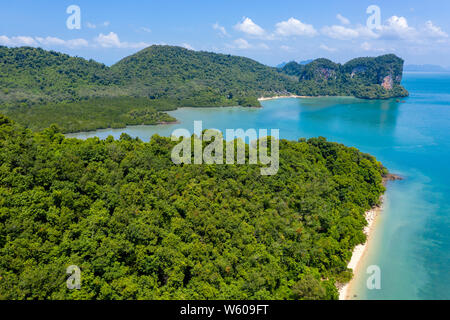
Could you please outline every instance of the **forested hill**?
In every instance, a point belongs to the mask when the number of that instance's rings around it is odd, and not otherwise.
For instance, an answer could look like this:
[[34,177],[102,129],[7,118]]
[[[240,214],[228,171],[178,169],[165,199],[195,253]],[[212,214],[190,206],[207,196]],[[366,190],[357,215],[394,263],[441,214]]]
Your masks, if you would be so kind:
[[[264,96],[295,94],[312,96],[325,95],[348,95],[370,99],[403,96],[408,94],[401,84],[403,61],[394,55],[388,55],[375,58],[360,58],[343,65],[337,64],[325,59],[318,59],[306,65],[290,63],[281,69],[269,67],[248,58],[207,52],[198,52],[179,47],[154,45],[122,60],[111,67],[93,61],[41,49],[28,47],[14,48],[0,47],[0,111],[26,126],[39,131],[47,126],[50,118],[66,132],[90,130],[109,127],[119,127],[132,124],[149,124],[163,122],[171,119],[162,111],[184,106],[197,107],[224,106],[260,106],[258,98]],[[132,99],[146,99],[137,103],[138,107],[133,106]],[[74,110],[67,114],[67,109]]]
[[[122,134],[120,140],[91,138],[87,140],[67,139],[53,126],[39,133],[32,133],[0,114],[0,299],[263,299],[337,299],[335,283],[348,281],[352,271],[346,268],[355,246],[365,241],[363,229],[367,223],[363,213],[379,203],[379,197],[384,191],[381,176],[387,172],[375,158],[351,148],[320,138],[280,141],[280,166],[277,176],[260,176],[261,165],[175,165],[171,159],[171,151],[178,142],[155,135],[148,143]],[[77,265],[82,271],[80,290],[68,290],[66,270],[69,265]]]
[[379,98],[400,97],[407,96],[408,93],[401,85],[404,61],[398,57],[392,54],[371,58],[357,58],[348,62],[343,65],[335,63],[327,59],[318,59],[304,65],[292,61],[279,70],[285,74],[297,77],[299,81],[299,87],[296,89],[304,95],[347,95],[372,99]]
[[276,68],[269,67],[248,58],[207,52],[199,52],[171,46],[152,46],[122,60],[110,68],[114,74],[122,80],[126,89],[134,94],[141,95],[147,95],[152,99],[164,97],[169,97],[182,100],[184,104],[195,106],[225,105],[236,104],[253,106],[258,105],[257,98],[263,95],[268,95],[295,90],[296,82],[288,76],[278,72]]

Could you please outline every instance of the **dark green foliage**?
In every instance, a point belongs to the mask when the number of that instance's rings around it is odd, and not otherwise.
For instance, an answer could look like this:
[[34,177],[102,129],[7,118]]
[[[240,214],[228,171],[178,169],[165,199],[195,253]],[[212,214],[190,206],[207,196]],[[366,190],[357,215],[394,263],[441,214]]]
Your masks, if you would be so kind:
[[[292,94],[313,96],[328,95],[345,95],[371,99],[405,96],[409,93],[400,85],[403,61],[392,54],[375,58],[361,58],[353,60],[342,66],[325,59],[318,59],[306,65],[301,65],[294,62],[289,63],[282,69],[271,68],[247,58],[206,52],[198,52],[178,47],[154,45],[122,60],[111,67],[96,62],[51,51],[27,47],[17,48],[0,47],[0,110],[22,124],[37,130],[44,128],[53,123],[59,124],[64,132],[93,130],[110,126],[117,127],[134,124],[150,124],[171,120],[157,105],[161,104],[167,110],[183,107],[243,106],[250,107],[260,107],[257,97]],[[146,117],[130,117],[128,113],[132,110],[136,98],[153,100],[141,103],[149,106]],[[392,88],[385,89],[381,85],[387,76],[391,76]],[[127,106],[126,98],[130,99]]]
[[[146,143],[125,134],[117,141],[111,137],[103,141],[96,138],[86,140],[66,139],[55,125],[35,134],[0,115],[0,299],[337,299],[336,280],[348,279],[347,265],[354,246],[366,240],[362,230],[365,225],[364,212],[377,204],[383,191],[382,175],[386,171],[373,157],[339,144],[328,142],[324,138],[302,139],[298,142],[282,140],[280,144],[280,170],[276,176],[260,176],[260,165],[174,165],[171,161],[171,151],[176,142],[156,135]],[[70,265],[78,265],[82,271],[81,290],[67,290],[65,269]]]
[[[240,99],[250,97],[258,97],[277,93],[285,90],[290,81],[288,77],[277,72],[275,68],[268,67],[248,58],[205,52],[198,52],[178,47],[168,46],[152,46],[120,61],[110,68],[114,73],[126,83],[126,88],[134,94],[150,96],[156,98],[166,97],[180,99],[182,103],[186,99],[193,99],[198,102],[196,106],[238,105]],[[209,94],[215,97],[216,101],[206,98]],[[258,103],[252,106],[259,106]]]
[[302,74],[305,67],[305,66],[294,61],[292,61],[288,63],[281,68],[282,72],[288,75],[293,76],[300,77],[301,73]]
[[0,87],[8,92],[0,92],[0,103],[7,106],[28,105],[52,101],[52,102],[69,101],[77,100],[81,97],[117,95],[118,91],[115,85],[119,80],[114,79],[108,67],[92,60],[88,61],[82,58],[68,56],[68,55],[52,51],[48,51],[38,48],[25,47],[17,48],[9,48],[0,46]]
[[[395,97],[403,97],[409,94],[401,85],[403,66],[403,60],[392,54],[372,58],[358,58],[350,61],[343,65],[337,64],[327,59],[318,59],[306,65],[301,65],[295,62],[291,62],[284,66],[280,71],[291,76],[296,76],[299,80],[299,84],[296,90],[296,94],[311,96],[353,96],[366,99],[385,99]],[[383,83],[388,85],[383,87]]]

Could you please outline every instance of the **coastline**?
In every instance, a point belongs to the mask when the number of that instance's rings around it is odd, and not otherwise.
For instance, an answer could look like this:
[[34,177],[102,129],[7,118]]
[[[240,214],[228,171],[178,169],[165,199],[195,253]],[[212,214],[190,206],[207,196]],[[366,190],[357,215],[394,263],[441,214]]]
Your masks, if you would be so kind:
[[[365,213],[365,217],[368,223],[363,232],[366,236],[366,243],[358,245],[354,248],[351,259],[347,267],[353,270],[354,275],[358,272],[358,268],[359,268],[363,260],[363,258],[367,252],[372,239],[374,229],[375,229],[378,218],[383,211],[386,197],[386,194],[383,194],[380,198],[380,205],[374,207],[370,210]],[[344,284],[340,283],[337,286],[339,293],[339,300],[350,300],[349,291],[354,281],[355,277],[353,277],[349,282]],[[385,187],[389,181],[403,180],[404,178],[398,175],[389,173],[384,177],[382,182]]]
[[[355,247],[352,254],[352,257],[347,267],[353,270],[353,273],[356,274],[365,254],[367,253],[369,245],[371,241],[371,237],[377,221],[377,219],[382,212],[384,203],[385,195],[381,196],[381,205],[373,208],[365,213],[365,217],[368,223],[364,229],[364,233],[367,237],[365,244],[360,244]],[[349,291],[354,280],[354,276],[348,283],[338,285],[339,296],[339,300],[350,300]]]
[[279,99],[286,98],[315,98],[312,96],[307,96],[289,95],[284,95],[282,96],[264,97],[258,98],[258,101],[263,101]]

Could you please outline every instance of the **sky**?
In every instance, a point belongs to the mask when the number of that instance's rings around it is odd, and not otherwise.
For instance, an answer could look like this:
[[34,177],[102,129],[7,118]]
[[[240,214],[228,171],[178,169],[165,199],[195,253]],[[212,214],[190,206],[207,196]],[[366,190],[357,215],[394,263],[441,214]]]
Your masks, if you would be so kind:
[[342,63],[356,57],[371,56],[393,53],[405,59],[407,64],[435,64],[450,67],[450,0],[392,0],[388,1],[362,0],[319,1],[213,0],[157,0],[121,0],[69,0],[20,0],[8,1],[0,0],[0,45],[12,47],[27,45],[66,53],[98,61],[110,65],[125,57],[153,44],[179,45],[189,49],[209,51],[249,57],[265,64],[275,66],[280,63],[294,60],[299,61],[323,57]]

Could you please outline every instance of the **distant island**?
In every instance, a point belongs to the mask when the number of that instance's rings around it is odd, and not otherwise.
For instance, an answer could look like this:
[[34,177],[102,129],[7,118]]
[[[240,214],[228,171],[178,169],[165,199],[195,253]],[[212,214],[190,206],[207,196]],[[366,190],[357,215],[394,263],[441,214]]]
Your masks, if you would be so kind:
[[120,128],[128,125],[165,123],[177,121],[164,112],[181,107],[200,107],[231,106],[260,107],[258,98],[285,95],[310,96],[353,96],[366,99],[383,99],[408,96],[408,92],[402,86],[403,60],[392,54],[371,58],[358,58],[341,65],[326,59],[318,59],[306,64],[291,62],[280,68],[269,67],[248,58],[208,52],[200,52],[173,46],[154,45],[123,59],[110,67],[94,61],[38,48],[24,47],[16,48],[0,47],[0,112],[32,130],[38,131],[57,123],[63,132],[79,132],[111,127]]
[[[314,61],[314,59],[309,59],[307,60],[299,61],[298,64],[305,65],[310,63]],[[284,62],[283,62],[276,66],[276,67],[281,69],[282,68],[287,64],[290,62]],[[291,62],[293,61],[289,61]]]

